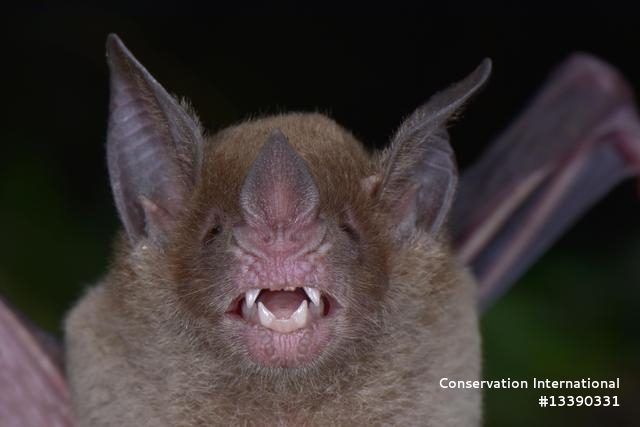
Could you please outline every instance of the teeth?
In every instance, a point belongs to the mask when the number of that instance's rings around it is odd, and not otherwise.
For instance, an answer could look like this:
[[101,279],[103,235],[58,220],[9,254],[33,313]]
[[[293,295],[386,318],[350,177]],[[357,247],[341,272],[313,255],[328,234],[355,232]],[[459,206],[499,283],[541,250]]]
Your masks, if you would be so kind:
[[296,311],[292,314],[288,321],[291,322],[291,321],[295,323],[297,329],[301,328],[306,326],[308,314],[308,305],[305,299],[300,305]]
[[261,324],[266,327],[270,327],[270,326],[276,319],[272,312],[266,308],[262,302],[258,302],[258,309],[259,319]]
[[309,307],[310,315],[316,318],[319,318],[324,316],[324,303],[322,299],[320,299],[320,301],[319,305],[313,304],[314,303],[309,304]]
[[304,300],[292,315],[287,319],[277,319],[274,314],[267,309],[262,302],[258,302],[258,314],[261,325],[281,333],[288,333],[302,328],[306,326],[308,318],[308,305],[306,300]]
[[245,300],[248,307],[249,308],[251,308],[254,304],[261,291],[261,289],[251,289],[251,290],[245,292]]
[[313,303],[313,304],[317,306],[320,305],[320,291],[314,288],[310,287],[304,287],[304,289],[306,293]]

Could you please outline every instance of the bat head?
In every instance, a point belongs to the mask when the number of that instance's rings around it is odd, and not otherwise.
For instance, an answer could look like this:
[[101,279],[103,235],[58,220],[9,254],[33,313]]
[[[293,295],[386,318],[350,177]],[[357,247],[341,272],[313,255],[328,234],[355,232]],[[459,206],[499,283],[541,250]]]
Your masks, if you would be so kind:
[[491,65],[486,61],[464,81],[437,95],[405,121],[386,150],[371,156],[353,136],[334,122],[320,114],[291,114],[247,121],[206,138],[190,108],[171,97],[142,66],[115,35],[108,38],[107,49],[111,75],[111,98],[107,149],[110,177],[116,205],[127,236],[122,255],[128,271],[125,299],[146,300],[146,320],[222,363],[234,363],[247,369],[289,376],[325,365],[340,369],[354,359],[366,358],[384,334],[389,293],[394,291],[390,276],[398,249],[424,238],[434,245],[439,244],[455,190],[457,173],[445,123],[487,79]]

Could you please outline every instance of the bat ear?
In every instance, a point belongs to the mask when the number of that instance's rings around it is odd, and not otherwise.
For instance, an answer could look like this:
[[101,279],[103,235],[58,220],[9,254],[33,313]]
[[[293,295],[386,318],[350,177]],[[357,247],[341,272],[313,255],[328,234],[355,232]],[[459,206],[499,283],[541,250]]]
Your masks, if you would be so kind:
[[198,120],[194,117],[155,80],[143,66],[139,63],[116,35],[112,34],[107,37],[107,58],[110,71],[110,110],[107,141],[107,158],[112,189],[119,214],[129,237],[133,243],[146,236],[157,238],[164,233],[181,210],[199,172],[201,155],[202,135]]
[[485,59],[470,75],[460,82],[435,95],[424,105],[415,111],[400,127],[396,133],[389,148],[382,153],[380,166],[381,174],[381,181],[378,188],[380,200],[386,211],[391,213],[395,235],[399,240],[410,235],[417,229],[422,229],[433,235],[437,235],[446,219],[454,197],[458,175],[453,151],[450,145],[446,127],[447,123],[460,109],[486,82],[491,72],[491,60]]

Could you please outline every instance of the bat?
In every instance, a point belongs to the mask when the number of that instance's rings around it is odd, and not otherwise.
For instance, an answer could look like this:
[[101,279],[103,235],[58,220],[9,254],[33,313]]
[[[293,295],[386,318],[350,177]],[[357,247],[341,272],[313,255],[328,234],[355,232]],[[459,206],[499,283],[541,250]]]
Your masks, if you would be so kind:
[[206,138],[190,108],[171,97],[114,35],[106,43],[111,76],[111,96],[107,143],[108,166],[116,205],[125,231],[118,244],[110,273],[71,311],[66,323],[67,370],[78,426],[167,425],[414,425],[428,419],[430,425],[477,425],[480,419],[479,390],[449,391],[436,386],[442,376],[480,379],[480,351],[474,282],[450,251],[444,228],[455,193],[457,172],[446,129],[447,122],[489,78],[490,62],[485,61],[463,81],[434,96],[401,125],[387,150],[371,154],[348,131],[321,114],[283,114],[240,123]]
[[[483,307],[504,290],[579,213],[620,179],[638,172],[635,110],[625,82],[607,66],[590,57],[575,57],[558,71],[531,106],[462,179],[458,198],[453,203],[457,174],[446,130],[450,118],[486,81],[491,65],[486,61],[466,79],[434,97],[402,124],[387,150],[369,155],[351,135],[330,119],[317,115],[287,115],[243,123],[205,139],[191,107],[170,97],[114,35],[107,42],[112,88],[108,143],[109,169],[116,203],[125,231],[119,239],[111,271],[76,307],[67,320],[67,366],[78,425],[345,425],[370,424],[477,425],[480,421],[479,394],[438,390],[436,377],[480,377],[475,291],[462,263],[470,265],[478,282]],[[0,410],[13,411],[17,426],[32,412],[51,414],[62,425],[71,425],[64,398],[56,400],[57,412],[39,394],[27,403]],[[594,162],[601,156],[612,159],[599,172],[607,181],[599,191],[580,197]],[[562,198],[580,201],[579,209],[565,211]],[[527,157],[527,168],[504,170],[496,165],[522,164]],[[65,397],[64,380],[49,395]],[[63,377],[54,369],[40,374],[42,378]],[[541,242],[534,240],[541,229],[550,234]],[[569,121],[579,132],[561,132]],[[558,111],[566,121],[550,121]],[[35,361],[50,360],[42,350]],[[540,122],[549,126],[538,132]]]

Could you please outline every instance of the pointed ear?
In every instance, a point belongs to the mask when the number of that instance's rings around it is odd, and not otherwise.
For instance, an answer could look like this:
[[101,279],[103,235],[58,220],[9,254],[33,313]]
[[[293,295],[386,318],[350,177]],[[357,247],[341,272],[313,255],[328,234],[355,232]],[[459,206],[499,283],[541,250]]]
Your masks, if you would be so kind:
[[452,117],[487,80],[491,70],[491,62],[486,58],[476,70],[463,80],[444,91],[433,96],[428,102],[413,113],[400,127],[394,137],[390,146],[381,156],[380,169],[381,180],[378,190],[379,200],[392,217],[394,233],[398,239],[406,238],[418,229],[422,229],[433,235],[437,235],[446,219],[453,200],[457,183],[457,170],[454,156],[446,129],[447,123]]
[[107,158],[111,184],[117,208],[127,233],[133,243],[145,236],[156,238],[165,233],[173,220],[178,214],[199,172],[202,146],[202,135],[198,121],[187,112],[149,73],[133,56],[116,35],[110,34],[107,40],[107,56],[110,72],[110,111],[107,142]]

